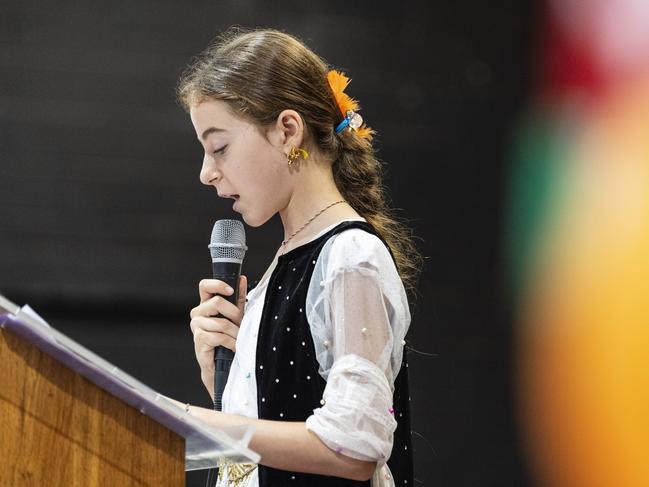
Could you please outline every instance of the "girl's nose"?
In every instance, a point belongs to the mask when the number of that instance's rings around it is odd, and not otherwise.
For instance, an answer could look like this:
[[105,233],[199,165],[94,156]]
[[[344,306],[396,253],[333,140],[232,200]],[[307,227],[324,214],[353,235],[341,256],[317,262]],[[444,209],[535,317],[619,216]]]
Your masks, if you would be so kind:
[[220,174],[215,166],[213,160],[205,153],[199,178],[201,182],[206,185],[213,185],[220,178]]

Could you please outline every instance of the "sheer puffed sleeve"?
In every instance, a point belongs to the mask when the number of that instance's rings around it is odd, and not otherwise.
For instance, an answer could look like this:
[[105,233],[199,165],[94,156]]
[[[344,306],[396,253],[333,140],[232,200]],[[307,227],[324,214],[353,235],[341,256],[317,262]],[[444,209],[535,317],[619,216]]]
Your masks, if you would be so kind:
[[393,415],[392,404],[395,377],[400,368],[403,350],[403,340],[410,322],[410,314],[404,289],[388,250],[377,237],[359,229],[351,229],[339,234],[324,247],[316,265],[307,296],[307,318],[310,325],[321,374],[327,381],[322,404],[307,420],[307,425],[327,446],[352,458],[383,463],[390,455],[396,422]]

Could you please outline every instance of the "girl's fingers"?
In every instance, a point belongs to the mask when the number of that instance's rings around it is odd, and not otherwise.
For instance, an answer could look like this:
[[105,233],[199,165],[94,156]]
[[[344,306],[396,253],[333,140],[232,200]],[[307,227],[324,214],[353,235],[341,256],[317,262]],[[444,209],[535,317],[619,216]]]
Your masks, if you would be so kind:
[[190,326],[194,339],[196,357],[201,370],[201,377],[208,390],[212,394],[211,384],[214,372],[214,351],[216,347],[222,346],[236,352],[236,341],[245,306],[247,286],[247,280],[245,276],[241,276],[239,283],[239,293],[237,303],[232,305],[225,297],[233,294],[233,289],[223,281],[215,279],[204,279],[200,281],[199,288],[200,304],[191,310],[190,315],[191,319]]
[[194,335],[195,336],[198,331],[213,333],[224,333],[232,338],[236,339],[238,335],[239,327],[228,320],[223,318],[215,318],[211,317],[197,316],[191,320],[190,327]]
[[243,314],[242,310],[238,306],[231,303],[221,296],[214,296],[191,310],[190,315],[192,319],[199,316],[212,317],[223,317],[228,319],[238,326],[240,324]]
[[[237,325],[240,325],[244,313],[247,285],[247,277],[241,276],[239,283],[239,295],[236,305],[231,303],[221,295],[210,295],[209,293],[214,290],[226,291],[230,289],[223,281],[205,279],[199,284],[201,297],[201,303],[190,311],[190,315],[191,319],[197,316],[222,316],[227,318]],[[233,294],[224,292],[225,295]]]
[[245,275],[241,275],[239,282],[239,291],[237,303],[238,310],[240,311],[242,317],[244,312],[245,307],[247,292],[247,278]]
[[214,367],[213,361],[214,359],[214,347],[223,346],[235,352],[236,346],[236,339],[224,333],[219,333],[209,332],[202,329],[198,328],[194,334],[195,351],[197,359],[201,368],[206,367],[210,370]]
[[230,286],[224,282],[220,280],[214,279],[204,279],[199,282],[199,295],[201,303],[208,300],[214,296],[217,295],[229,296],[233,294],[234,290]]

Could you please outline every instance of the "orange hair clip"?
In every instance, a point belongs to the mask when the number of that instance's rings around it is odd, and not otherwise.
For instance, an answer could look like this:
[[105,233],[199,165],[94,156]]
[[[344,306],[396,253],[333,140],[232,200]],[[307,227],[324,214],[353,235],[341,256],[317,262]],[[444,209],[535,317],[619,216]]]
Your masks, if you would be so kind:
[[337,104],[344,118],[335,129],[335,133],[340,133],[344,128],[349,127],[359,136],[366,139],[371,140],[374,132],[364,124],[363,119],[360,114],[357,113],[360,109],[359,103],[344,92],[350,80],[345,74],[335,70],[330,70],[327,74],[327,79]]

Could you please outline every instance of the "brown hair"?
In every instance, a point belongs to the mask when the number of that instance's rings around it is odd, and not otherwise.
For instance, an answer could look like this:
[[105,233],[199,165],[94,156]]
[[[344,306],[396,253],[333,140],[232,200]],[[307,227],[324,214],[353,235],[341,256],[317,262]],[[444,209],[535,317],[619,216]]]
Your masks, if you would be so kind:
[[237,28],[232,28],[216,38],[205,50],[195,57],[181,75],[177,90],[178,100],[185,110],[209,99],[223,100],[229,104],[233,112],[261,127],[274,123],[283,109],[292,108],[300,114],[307,129],[304,142],[316,145],[319,151],[333,160],[332,169],[335,183],[346,201],[375,228],[387,243],[395,259],[397,268],[406,288],[413,296],[422,258],[413,242],[411,230],[397,220],[387,203],[385,190],[382,181],[383,163],[378,160],[370,140],[361,138],[348,129],[336,134],[334,128],[343,119],[325,75],[330,69],[325,61],[296,38],[283,32],[268,29],[247,31]]

